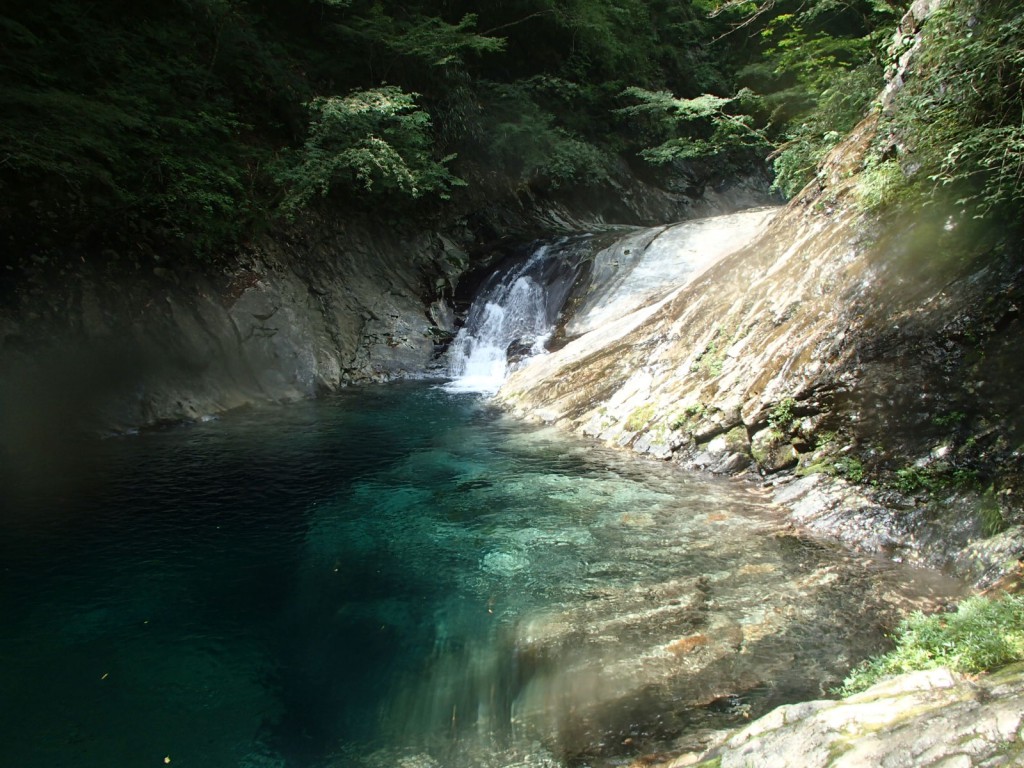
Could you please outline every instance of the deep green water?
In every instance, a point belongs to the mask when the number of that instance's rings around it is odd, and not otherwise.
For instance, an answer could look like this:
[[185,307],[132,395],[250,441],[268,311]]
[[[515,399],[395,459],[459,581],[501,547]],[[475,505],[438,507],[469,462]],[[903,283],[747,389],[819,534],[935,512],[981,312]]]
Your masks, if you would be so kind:
[[880,642],[878,597],[942,591],[950,585],[796,538],[752,489],[632,458],[503,417],[475,397],[412,384],[350,390],[330,399],[234,413],[218,421],[54,448],[42,464],[13,453],[4,462],[0,602],[0,764],[22,768],[90,768],[207,767],[612,765],[621,757],[685,741],[703,728],[729,726],[776,703],[814,695]]

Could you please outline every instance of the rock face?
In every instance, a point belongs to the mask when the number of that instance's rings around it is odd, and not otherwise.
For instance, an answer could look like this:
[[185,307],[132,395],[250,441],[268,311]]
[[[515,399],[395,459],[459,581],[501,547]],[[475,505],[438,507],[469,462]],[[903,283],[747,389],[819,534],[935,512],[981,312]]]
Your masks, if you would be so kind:
[[16,306],[0,318],[4,419],[9,430],[22,422],[28,430],[47,423],[65,430],[73,420],[116,431],[164,421],[199,419],[246,403],[287,401],[329,391],[349,381],[380,380],[423,373],[435,352],[435,339],[453,331],[453,318],[442,301],[428,306],[439,292],[436,281],[461,270],[466,258],[449,240],[430,234],[403,235],[324,223],[318,229],[254,247],[243,263],[202,273],[157,268],[148,273],[119,266],[83,268],[72,285],[56,290],[44,283],[22,286]]
[[[699,447],[737,427],[746,427],[752,436],[769,427],[770,409],[787,397],[809,401],[827,363],[832,370],[852,350],[848,331],[868,302],[856,300],[873,283],[871,266],[863,256],[863,244],[848,236],[855,231],[851,211],[838,211],[828,217],[797,202],[777,217],[756,242],[708,267],[697,279],[634,316],[633,328],[618,338],[604,327],[595,330],[513,375],[504,387],[500,398],[525,413],[544,413],[550,419],[611,442],[632,443],[642,433],[658,432],[662,439],[649,441],[651,452],[667,449],[677,453],[690,439]],[[639,419],[639,408],[647,407],[647,419]]]
[[[876,117],[868,117],[826,159],[817,178],[746,246],[711,264],[698,277],[602,327],[577,322],[579,334],[558,351],[532,362],[511,375],[497,397],[515,412],[691,468],[729,474],[752,469],[780,488],[794,482],[791,470],[820,477],[792,484],[785,501],[802,506],[801,523],[871,551],[955,569],[963,577],[985,587],[1024,553],[1006,543],[1021,540],[1024,498],[1019,487],[1022,422],[1011,384],[1024,374],[1020,308],[1024,295],[1024,275],[1018,248],[1003,245],[958,212],[925,211],[910,217],[865,206],[859,175],[876,132]],[[938,3],[919,2],[903,22],[909,41]],[[975,543],[998,531],[1005,545],[986,548]],[[913,55],[900,56],[893,82],[902,76]],[[876,489],[856,484],[868,474],[881,481]]]
[[666,768],[694,765],[739,768],[800,765],[804,768],[851,768],[863,766],[886,766],[890,768],[957,768],[1018,766],[1024,763],[1024,664],[1017,664],[974,681],[941,668],[903,675],[881,682],[864,692],[840,701],[814,701],[782,706],[725,739],[721,745],[701,755],[687,754],[661,766]]
[[709,265],[745,245],[777,213],[777,208],[757,207],[740,212],[688,221],[668,226],[640,230],[625,236],[609,247],[598,252],[592,260],[586,293],[578,297],[576,306],[564,329],[566,336],[577,337],[606,326],[638,309],[648,306],[695,277]]
[[744,427],[756,449],[770,454],[784,437],[772,410],[790,400],[790,420],[816,416],[831,409],[818,395],[824,384],[843,384],[835,379],[847,371],[843,364],[859,354],[857,332],[888,321],[906,307],[891,299],[882,306],[875,288],[882,281],[865,233],[851,208],[824,213],[813,209],[807,200],[797,200],[781,213],[753,243],[708,267],[698,278],[621,322],[634,326],[620,336],[603,327],[594,330],[513,375],[502,390],[501,399],[526,414],[538,414],[607,441],[630,445],[642,434],[658,434],[647,442],[649,452],[670,451],[697,464],[732,444],[710,446],[714,438]]

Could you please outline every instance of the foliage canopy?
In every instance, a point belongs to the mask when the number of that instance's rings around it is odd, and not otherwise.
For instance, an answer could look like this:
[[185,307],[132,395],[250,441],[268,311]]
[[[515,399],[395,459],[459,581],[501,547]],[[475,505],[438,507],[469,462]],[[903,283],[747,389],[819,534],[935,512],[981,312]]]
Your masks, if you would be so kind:
[[931,19],[926,31],[928,45],[923,48],[912,77],[900,93],[894,108],[884,115],[882,127],[887,140],[877,147],[878,154],[900,164],[908,183],[925,191],[934,190],[952,198],[962,211],[976,217],[995,216],[1017,219],[1024,200],[1024,6],[1007,0],[977,3],[972,0],[952,0]]
[[[884,0],[513,0],[479,5],[461,0],[414,0],[399,7],[374,0],[174,0],[161,4],[9,0],[0,11],[0,216],[9,259],[128,250],[189,256],[224,252],[278,216],[297,216],[320,200],[365,213],[401,205],[405,214],[430,213],[449,199],[469,194],[479,201],[510,187],[550,188],[607,183],[620,160],[674,170],[694,161],[713,160],[716,168],[745,167],[771,157],[779,190],[790,196],[813,177],[817,161],[863,116],[880,89],[887,40],[903,6]],[[1008,0],[996,0],[976,10],[969,0],[949,0],[952,6],[888,130],[901,141],[900,170],[919,162],[922,178],[952,191],[979,213],[1021,203],[1024,142],[1020,121],[1022,11]],[[880,147],[879,167],[892,160]]]
[[277,178],[289,191],[281,207],[288,213],[301,209],[316,195],[326,196],[333,188],[342,187],[374,193],[397,192],[415,198],[432,192],[446,198],[449,189],[462,183],[444,167],[451,157],[434,160],[431,155],[430,117],[415,103],[415,95],[406,93],[396,86],[385,86],[375,89],[355,91],[344,97],[316,97],[309,105],[312,117],[308,135],[296,161],[283,163]]

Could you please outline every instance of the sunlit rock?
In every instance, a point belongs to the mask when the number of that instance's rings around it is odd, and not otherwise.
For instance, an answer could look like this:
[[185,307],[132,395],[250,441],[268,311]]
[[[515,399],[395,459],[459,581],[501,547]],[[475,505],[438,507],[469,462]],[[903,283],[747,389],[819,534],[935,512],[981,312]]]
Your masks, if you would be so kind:
[[748,766],[801,766],[805,768],[850,768],[882,765],[897,768],[918,768],[923,765],[957,767],[1019,765],[1024,758],[1024,665],[1017,664],[991,675],[972,680],[943,668],[902,675],[879,683],[864,692],[840,701],[812,701],[782,706],[725,739],[721,745],[701,755],[693,753],[665,762],[652,762],[662,768],[677,768],[692,765],[744,768]]
[[[626,447],[688,467],[728,473],[755,472],[778,484],[790,470],[849,481],[823,483],[800,499],[797,517],[853,546],[949,567],[966,547],[1021,520],[1017,454],[1007,455],[1021,420],[1012,382],[1021,376],[1019,334],[991,330],[1017,322],[1018,268],[1010,251],[996,255],[979,247],[967,227],[948,228],[948,212],[928,211],[904,219],[867,212],[858,200],[858,176],[876,128],[876,117],[868,117],[826,159],[819,178],[779,213],[752,220],[747,244],[736,246],[729,218],[703,221],[699,242],[731,244],[674,285],[666,283],[646,294],[637,280],[638,308],[619,306],[620,285],[604,275],[614,267],[642,275],[642,254],[651,250],[668,232],[633,233],[619,242],[595,274],[600,291],[588,297],[565,327],[570,337],[562,347],[513,371],[496,397],[517,415],[544,419],[618,447]],[[850,488],[865,479],[869,464],[892,478],[880,491]],[[999,477],[990,494],[969,487],[991,470]],[[683,259],[688,241],[680,240],[667,249]],[[972,435],[947,436],[970,422]],[[980,470],[965,470],[964,453]],[[817,505],[814,516],[799,511]],[[988,417],[1000,413],[998,427]]]

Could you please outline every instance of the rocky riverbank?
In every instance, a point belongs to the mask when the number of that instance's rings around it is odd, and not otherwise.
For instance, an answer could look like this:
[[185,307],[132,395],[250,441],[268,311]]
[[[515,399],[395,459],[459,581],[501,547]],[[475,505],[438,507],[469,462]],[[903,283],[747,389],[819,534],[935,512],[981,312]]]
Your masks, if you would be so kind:
[[[600,328],[589,328],[551,355],[533,361],[510,377],[497,398],[515,412],[690,468],[728,474],[753,473],[778,491],[777,500],[794,510],[794,521],[866,550],[946,568],[970,582],[986,587],[1014,569],[1024,553],[1024,497],[1020,485],[1022,424],[1014,384],[1024,372],[1020,310],[1024,294],[1024,274],[1019,247],[957,209],[935,205],[910,215],[872,205],[869,150],[877,140],[878,115],[866,118],[825,160],[816,179],[742,249],[708,266],[698,277]],[[905,30],[919,30],[938,4],[918,2],[905,20]],[[907,74],[911,53],[901,56],[886,99]]]
[[[691,468],[721,473],[755,472],[779,491],[779,501],[795,509],[798,523],[871,551],[953,569],[965,579],[986,586],[1019,556],[1021,505],[1017,483],[1019,424],[1011,401],[1019,335],[1018,300],[1023,284],[1015,254],[973,253],[957,229],[970,222],[884,220],[860,210],[852,169],[873,125],[870,120],[832,157],[830,181],[790,204],[748,246],[707,267],[701,275],[649,305],[583,333],[552,354],[534,360],[511,376],[497,397],[515,412]],[[1001,544],[980,548],[974,542],[999,533]],[[947,258],[920,262],[935,252],[952,254]]]
[[839,701],[821,700],[782,706],[747,726],[722,738],[718,745],[701,753],[687,753],[666,762],[646,761],[641,765],[668,768],[699,766],[703,768],[743,768],[747,766],[801,766],[805,768],[852,768],[861,766],[971,768],[1020,765],[1024,759],[1024,664],[1017,664],[981,678],[968,678],[943,668],[906,674],[881,682],[863,692]]

